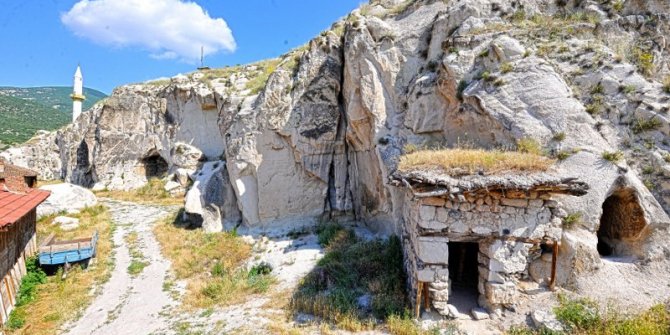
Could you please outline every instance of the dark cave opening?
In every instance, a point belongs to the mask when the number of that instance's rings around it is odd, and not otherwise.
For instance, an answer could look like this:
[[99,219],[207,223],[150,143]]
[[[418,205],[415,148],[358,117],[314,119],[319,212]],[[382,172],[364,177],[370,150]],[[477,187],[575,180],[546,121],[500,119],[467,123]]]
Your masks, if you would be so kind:
[[149,156],[142,159],[142,164],[144,168],[146,179],[154,178],[162,178],[166,176],[168,172],[168,164],[159,154],[154,154]]
[[646,224],[643,211],[637,199],[636,193],[631,189],[622,189],[615,192],[606,199],[602,206],[603,212],[597,234],[598,239],[597,250],[601,256],[619,256],[625,253],[625,249],[621,247],[625,240],[636,239]]

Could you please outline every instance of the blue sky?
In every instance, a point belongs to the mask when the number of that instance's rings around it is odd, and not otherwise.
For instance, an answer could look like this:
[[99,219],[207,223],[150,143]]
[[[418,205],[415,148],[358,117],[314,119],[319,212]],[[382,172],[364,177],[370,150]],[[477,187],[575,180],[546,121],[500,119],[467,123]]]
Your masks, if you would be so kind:
[[205,44],[207,53],[217,52],[206,57],[206,65],[217,67],[247,63],[280,55],[291,49],[304,43],[358,6],[363,0],[199,0],[194,4],[181,0],[0,0],[0,86],[31,86],[70,85],[77,62],[81,63],[86,86],[108,93],[116,86],[193,71],[197,64],[194,53],[199,54],[200,46]]

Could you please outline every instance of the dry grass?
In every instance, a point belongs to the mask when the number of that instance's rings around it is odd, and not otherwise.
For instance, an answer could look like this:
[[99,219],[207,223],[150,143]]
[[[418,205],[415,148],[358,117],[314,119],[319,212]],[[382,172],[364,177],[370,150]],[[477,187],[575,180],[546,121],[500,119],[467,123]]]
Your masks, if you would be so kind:
[[143,204],[170,205],[183,205],[184,200],[182,195],[173,196],[164,189],[165,184],[161,179],[151,178],[146,185],[137,189],[128,191],[112,190],[95,191],[97,197],[111,198],[117,200],[133,202]]
[[252,294],[266,292],[273,282],[273,278],[257,267],[247,271],[241,267],[250,256],[252,248],[233,233],[206,233],[200,229],[188,229],[187,223],[179,222],[180,212],[166,218],[154,226],[154,233],[161,246],[162,253],[172,262],[172,268],[176,277],[187,281],[187,293],[184,299],[184,305],[188,308],[204,308],[234,304],[242,302]]
[[403,171],[422,170],[440,170],[453,175],[463,175],[481,172],[488,174],[493,174],[509,172],[531,172],[546,171],[555,161],[555,160],[532,153],[527,153],[495,150],[491,151],[476,149],[444,149],[440,150],[421,150],[401,156],[399,166],[399,170]]
[[24,331],[8,332],[6,334],[31,334],[35,335],[54,334],[59,327],[67,321],[75,319],[92,300],[95,294],[95,289],[109,279],[113,265],[111,236],[113,231],[113,227],[110,214],[104,206],[100,205],[83,210],[80,214],[72,216],[80,219],[80,227],[72,231],[62,231],[59,226],[51,224],[55,216],[49,216],[39,221],[37,227],[38,240],[42,240],[51,233],[55,234],[57,239],[64,240],[91,236],[97,229],[99,236],[97,247],[97,257],[85,271],[78,266],[74,266],[68,273],[67,278],[63,279],[58,271],[55,275],[48,277],[47,282],[38,286],[36,299],[16,309],[14,313],[25,319]]

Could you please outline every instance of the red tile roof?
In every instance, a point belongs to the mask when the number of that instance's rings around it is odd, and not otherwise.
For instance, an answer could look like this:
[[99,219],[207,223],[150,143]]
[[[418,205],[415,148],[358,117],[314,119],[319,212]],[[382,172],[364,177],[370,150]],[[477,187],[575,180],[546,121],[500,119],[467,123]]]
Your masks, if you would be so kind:
[[50,192],[36,189],[30,189],[28,193],[23,194],[4,191],[0,190],[0,228],[13,224],[34,209],[49,197]]

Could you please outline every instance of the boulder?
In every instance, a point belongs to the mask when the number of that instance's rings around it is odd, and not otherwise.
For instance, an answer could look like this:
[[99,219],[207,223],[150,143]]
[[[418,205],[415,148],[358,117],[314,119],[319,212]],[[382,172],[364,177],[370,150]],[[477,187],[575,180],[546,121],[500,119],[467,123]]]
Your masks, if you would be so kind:
[[41,217],[57,213],[75,210],[81,210],[87,207],[93,206],[97,204],[97,198],[91,191],[80,186],[67,183],[62,183],[60,184],[55,184],[42,186],[40,189],[50,191],[51,194],[47,200],[37,207],[37,213],[38,217]]
[[200,170],[191,176],[194,181],[193,185],[186,195],[185,209],[185,213],[190,220],[197,225],[201,225],[206,232],[219,232],[223,231],[225,226],[231,228],[239,224],[241,218],[232,186],[229,181],[225,161],[206,162]]

